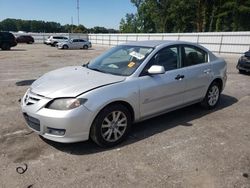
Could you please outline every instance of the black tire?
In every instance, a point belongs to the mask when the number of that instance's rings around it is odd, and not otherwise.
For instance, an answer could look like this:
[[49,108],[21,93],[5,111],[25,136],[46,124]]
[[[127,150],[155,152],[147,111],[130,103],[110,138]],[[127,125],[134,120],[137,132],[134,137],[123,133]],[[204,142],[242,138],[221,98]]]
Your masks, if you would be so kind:
[[68,49],[69,48],[68,45],[63,45],[62,49],[63,48],[64,49]]
[[58,42],[54,42],[52,45],[54,48]]
[[201,103],[202,106],[207,109],[214,109],[217,105],[220,99],[221,90],[220,86],[221,85],[216,82],[213,82],[209,87],[208,89],[205,97]]
[[4,50],[10,50],[10,44],[6,43],[3,43],[1,47],[3,51]]
[[245,72],[244,70],[240,70],[239,68],[239,73],[242,74],[246,73]]
[[132,123],[131,114],[129,110],[124,106],[119,104],[114,104],[106,107],[102,109],[96,117],[91,127],[90,134],[91,139],[97,144],[102,147],[112,147],[118,144],[124,140],[126,138],[129,131]]
[[83,48],[84,49],[88,49],[88,45],[84,45]]

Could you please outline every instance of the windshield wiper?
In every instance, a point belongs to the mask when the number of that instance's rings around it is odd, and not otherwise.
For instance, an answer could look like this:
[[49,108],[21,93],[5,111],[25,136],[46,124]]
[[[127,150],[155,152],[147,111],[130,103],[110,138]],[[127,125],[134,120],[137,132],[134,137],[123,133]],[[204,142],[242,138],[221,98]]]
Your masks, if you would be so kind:
[[81,65],[84,67],[88,68],[89,61],[88,63]]
[[88,67],[90,69],[96,71],[105,73],[105,72],[101,70],[96,68],[92,68]]

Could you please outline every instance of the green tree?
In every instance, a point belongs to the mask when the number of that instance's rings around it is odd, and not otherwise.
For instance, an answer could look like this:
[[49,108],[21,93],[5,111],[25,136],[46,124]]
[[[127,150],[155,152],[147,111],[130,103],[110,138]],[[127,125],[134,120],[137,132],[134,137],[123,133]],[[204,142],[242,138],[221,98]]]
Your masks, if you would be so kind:
[[81,25],[77,26],[74,30],[74,33],[86,33],[87,32],[87,28],[80,24]]
[[132,14],[126,14],[125,19],[121,19],[120,26],[120,31],[123,33],[136,33],[138,32],[137,25],[137,19],[136,15]]
[[131,0],[131,2],[137,9],[137,13],[133,14],[126,14],[125,18],[122,18],[120,25],[121,32],[188,32],[227,31],[244,31],[250,30],[250,23],[248,19],[250,16],[250,0],[180,0]]

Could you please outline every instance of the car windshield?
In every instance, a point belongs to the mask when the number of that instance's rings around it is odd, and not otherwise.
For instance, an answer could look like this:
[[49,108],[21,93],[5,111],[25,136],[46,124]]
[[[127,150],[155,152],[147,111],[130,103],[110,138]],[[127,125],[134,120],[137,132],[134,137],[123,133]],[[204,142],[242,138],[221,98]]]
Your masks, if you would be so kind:
[[131,75],[140,65],[144,60],[153,50],[153,48],[147,47],[135,46],[125,45],[122,45],[115,47],[90,62],[87,66],[88,68],[93,70],[116,75],[127,76]]

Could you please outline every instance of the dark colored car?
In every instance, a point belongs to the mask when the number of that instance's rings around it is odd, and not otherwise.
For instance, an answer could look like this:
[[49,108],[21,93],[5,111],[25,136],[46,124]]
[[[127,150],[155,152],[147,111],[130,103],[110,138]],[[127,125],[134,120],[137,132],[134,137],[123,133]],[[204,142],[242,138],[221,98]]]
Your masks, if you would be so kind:
[[250,72],[250,50],[246,52],[245,52],[243,56],[242,55],[238,61],[238,63],[236,67],[239,71],[240,73],[249,72]]
[[12,33],[6,32],[0,32],[0,48],[3,50],[10,50],[10,48],[16,46],[17,44],[17,42],[15,37]]
[[18,36],[17,39],[16,37],[17,43],[25,43],[30,44],[34,43],[34,38],[32,36],[28,35],[20,35],[22,36]]

